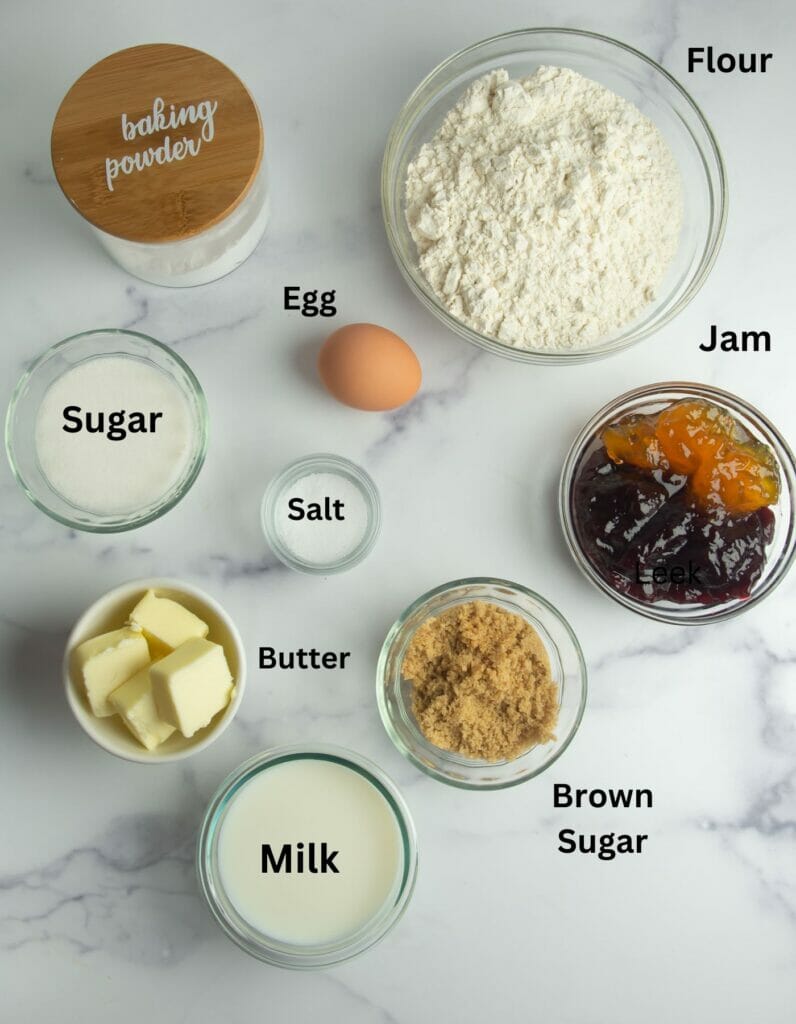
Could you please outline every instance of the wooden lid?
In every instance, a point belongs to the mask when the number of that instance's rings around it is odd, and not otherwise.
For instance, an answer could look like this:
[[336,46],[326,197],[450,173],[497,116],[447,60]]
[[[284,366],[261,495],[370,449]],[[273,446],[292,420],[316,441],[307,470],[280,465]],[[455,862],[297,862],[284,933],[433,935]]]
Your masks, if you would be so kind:
[[263,131],[257,107],[247,89],[228,67],[201,51],[173,44],[150,44],[119,51],[89,68],[68,91],[56,115],[51,140],[53,167],[61,188],[78,212],[97,228],[115,236],[142,243],[174,241],[196,235],[224,219],[245,196],[259,169],[263,148]]

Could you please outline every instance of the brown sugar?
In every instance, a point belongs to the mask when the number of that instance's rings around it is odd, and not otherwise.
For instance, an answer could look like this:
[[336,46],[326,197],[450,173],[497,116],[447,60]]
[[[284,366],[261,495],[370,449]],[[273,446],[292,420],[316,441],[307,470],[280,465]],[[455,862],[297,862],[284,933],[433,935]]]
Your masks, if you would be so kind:
[[549,657],[540,636],[524,618],[490,602],[474,601],[457,605],[426,621],[416,630],[403,661],[402,674],[413,683],[412,711],[424,736],[432,744],[472,759],[495,761],[514,758],[532,746],[553,739],[558,715],[558,690],[551,676]]

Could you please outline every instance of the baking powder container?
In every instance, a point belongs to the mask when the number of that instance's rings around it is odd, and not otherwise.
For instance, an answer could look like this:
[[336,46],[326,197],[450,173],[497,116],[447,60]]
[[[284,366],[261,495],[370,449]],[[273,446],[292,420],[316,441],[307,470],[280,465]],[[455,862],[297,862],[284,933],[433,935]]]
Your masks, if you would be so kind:
[[206,283],[230,273],[251,254],[263,234],[270,211],[263,155],[263,128],[257,107],[249,91],[228,67],[202,51],[171,44],[149,44],[122,50],[95,64],[78,79],[66,95],[56,115],[51,138],[53,166],[58,183],[73,207],[88,221],[113,259],[132,274],[154,284],[187,287]]

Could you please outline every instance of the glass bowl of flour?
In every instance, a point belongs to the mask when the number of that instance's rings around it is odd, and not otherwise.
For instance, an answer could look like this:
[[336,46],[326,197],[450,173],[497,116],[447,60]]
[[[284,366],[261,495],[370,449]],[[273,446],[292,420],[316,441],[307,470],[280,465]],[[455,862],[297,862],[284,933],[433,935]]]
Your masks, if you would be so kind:
[[125,330],[104,329],[78,334],[51,347],[32,364],[17,384],[8,409],[6,421],[6,449],[13,473],[28,498],[42,511],[70,528],[99,533],[119,532],[139,527],[164,515],[188,493],[204,463],[208,437],[207,405],[200,383],[185,362],[169,348],[142,334]]
[[576,364],[613,354],[656,332],[689,303],[706,279],[716,259],[726,224],[727,184],[723,160],[709,124],[687,92],[650,57],[607,37],[570,29],[531,29],[504,34],[471,46],[440,64],[417,88],[402,109],[389,136],[382,168],[382,204],[388,240],[401,272],[420,301],[451,329],[477,346],[519,362]]

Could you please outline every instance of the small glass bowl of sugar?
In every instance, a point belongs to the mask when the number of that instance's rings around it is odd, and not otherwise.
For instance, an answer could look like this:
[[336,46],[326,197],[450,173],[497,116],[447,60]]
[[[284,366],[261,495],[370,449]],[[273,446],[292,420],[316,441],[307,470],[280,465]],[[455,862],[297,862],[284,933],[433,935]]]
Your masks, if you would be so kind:
[[203,466],[208,440],[208,411],[201,385],[187,364],[170,348],[145,335],[128,330],[102,329],[78,334],[51,347],[34,362],[19,381],[9,404],[6,421],[6,449],[13,474],[29,499],[47,515],[70,528],[96,533],[116,533],[140,527],[163,516],[188,493]]
[[373,548],[380,529],[381,515],[379,494],[371,477],[360,467],[347,459],[332,454],[314,454],[288,464],[270,483],[262,501],[261,520],[266,540],[279,559],[290,568],[310,574],[323,575],[345,571],[360,563]]

